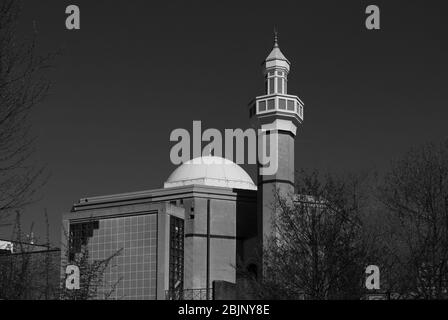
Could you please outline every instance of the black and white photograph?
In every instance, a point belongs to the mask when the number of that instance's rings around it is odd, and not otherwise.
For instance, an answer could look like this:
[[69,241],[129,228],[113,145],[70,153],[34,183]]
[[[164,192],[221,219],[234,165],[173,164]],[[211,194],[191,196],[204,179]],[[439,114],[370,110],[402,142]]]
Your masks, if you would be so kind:
[[281,300],[296,309],[310,301],[348,301],[370,307],[368,300],[403,301],[448,300],[448,8],[443,1],[310,1],[202,1],[0,0],[0,306],[7,301],[106,300],[112,306],[123,300],[147,300],[142,307],[163,303],[163,309],[181,319],[243,318],[271,319],[278,314]]

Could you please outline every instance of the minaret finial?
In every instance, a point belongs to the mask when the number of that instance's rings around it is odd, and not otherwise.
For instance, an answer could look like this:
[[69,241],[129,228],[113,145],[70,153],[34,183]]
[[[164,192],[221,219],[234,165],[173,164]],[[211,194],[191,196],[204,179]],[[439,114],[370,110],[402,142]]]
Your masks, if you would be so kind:
[[277,26],[274,26],[274,47],[278,47],[278,31]]

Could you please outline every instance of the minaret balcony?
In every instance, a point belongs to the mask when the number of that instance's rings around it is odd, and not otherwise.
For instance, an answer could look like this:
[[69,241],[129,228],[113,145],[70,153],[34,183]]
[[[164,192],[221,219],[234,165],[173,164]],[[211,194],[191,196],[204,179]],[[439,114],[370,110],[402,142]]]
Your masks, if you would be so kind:
[[291,95],[281,94],[272,94],[258,97],[249,104],[249,108],[250,118],[257,116],[267,115],[271,113],[276,113],[286,115],[290,115],[298,118],[301,123],[304,118],[304,104],[299,97]]

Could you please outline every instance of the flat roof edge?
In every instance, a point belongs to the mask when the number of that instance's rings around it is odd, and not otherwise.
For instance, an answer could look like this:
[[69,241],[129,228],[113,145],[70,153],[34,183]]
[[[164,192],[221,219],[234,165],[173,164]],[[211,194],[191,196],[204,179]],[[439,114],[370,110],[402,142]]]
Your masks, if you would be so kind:
[[170,196],[181,195],[181,194],[197,192],[202,193],[208,193],[225,195],[236,196],[239,194],[244,194],[249,195],[257,192],[256,190],[234,189],[224,187],[197,185],[189,185],[183,186],[162,189],[157,189],[110,195],[86,198],[82,198],[72,206],[72,212],[76,212],[78,209],[83,211],[83,207],[87,207],[97,205],[122,202],[136,200],[143,200],[145,199],[158,201],[156,199]]

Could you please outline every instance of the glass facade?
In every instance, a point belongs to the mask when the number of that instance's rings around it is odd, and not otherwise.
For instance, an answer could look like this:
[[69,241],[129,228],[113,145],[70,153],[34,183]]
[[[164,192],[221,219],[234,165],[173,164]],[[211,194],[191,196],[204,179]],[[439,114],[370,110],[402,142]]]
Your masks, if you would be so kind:
[[173,216],[170,216],[170,249],[169,272],[169,290],[173,292],[176,291],[183,292],[184,262],[184,220]]
[[109,299],[118,299],[145,300],[156,299],[157,269],[157,214],[146,214],[142,215],[105,219],[87,223],[71,224],[70,229],[72,243],[70,257],[79,252],[82,245],[88,245],[90,260],[103,260],[109,258],[118,251],[122,249],[121,253],[111,261],[104,274],[103,286],[98,291],[98,298],[103,299],[105,294],[110,292],[112,288],[116,288]]
[[70,230],[70,239],[71,241],[70,245],[69,258],[70,262],[75,260],[75,254],[81,253],[82,247],[88,245],[89,239],[93,237],[94,231],[99,228],[99,221],[88,221],[90,222],[79,223],[71,225]]

